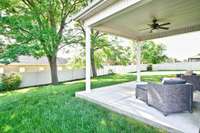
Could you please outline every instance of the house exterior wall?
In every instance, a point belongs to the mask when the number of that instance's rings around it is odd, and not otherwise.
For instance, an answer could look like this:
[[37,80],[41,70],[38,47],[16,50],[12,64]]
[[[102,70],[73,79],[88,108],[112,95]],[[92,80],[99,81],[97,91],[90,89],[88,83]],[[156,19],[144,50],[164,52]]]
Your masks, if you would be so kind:
[[189,57],[188,62],[200,62],[200,58],[190,58]]

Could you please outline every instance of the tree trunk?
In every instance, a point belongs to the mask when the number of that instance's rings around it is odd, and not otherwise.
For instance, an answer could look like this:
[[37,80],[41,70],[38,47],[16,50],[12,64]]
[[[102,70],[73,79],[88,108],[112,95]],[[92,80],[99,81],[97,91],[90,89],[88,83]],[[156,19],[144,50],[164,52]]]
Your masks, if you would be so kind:
[[92,69],[93,77],[97,77],[96,67],[95,64],[94,55],[94,51],[95,50],[91,49],[91,65]]
[[49,56],[48,58],[51,72],[51,80],[53,85],[54,85],[58,84],[58,80],[57,69],[57,57],[55,56]]

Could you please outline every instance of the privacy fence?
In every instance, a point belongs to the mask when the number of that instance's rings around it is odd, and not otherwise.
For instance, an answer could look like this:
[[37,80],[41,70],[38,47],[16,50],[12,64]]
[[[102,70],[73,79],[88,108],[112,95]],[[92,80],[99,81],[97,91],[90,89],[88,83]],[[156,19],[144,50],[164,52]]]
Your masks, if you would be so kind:
[[[15,72],[19,73],[22,77],[22,82],[21,87],[25,87],[32,86],[48,84],[51,82],[50,70],[48,65],[10,65],[4,66],[6,65],[0,65],[0,72],[1,74],[6,73],[10,73]],[[174,70],[200,70],[200,62],[187,62],[185,63],[173,63],[157,64],[152,66],[153,70],[155,71]],[[85,77],[85,70],[83,69],[73,70],[69,70],[66,65],[59,65],[58,68],[58,78],[60,82],[73,80],[82,79]],[[98,70],[97,73],[99,76],[102,75],[106,75],[112,73],[122,73],[135,72],[136,70],[136,65],[120,66],[116,65],[118,66],[106,66],[103,68]],[[141,68],[142,71],[146,71],[148,65],[142,63]]]

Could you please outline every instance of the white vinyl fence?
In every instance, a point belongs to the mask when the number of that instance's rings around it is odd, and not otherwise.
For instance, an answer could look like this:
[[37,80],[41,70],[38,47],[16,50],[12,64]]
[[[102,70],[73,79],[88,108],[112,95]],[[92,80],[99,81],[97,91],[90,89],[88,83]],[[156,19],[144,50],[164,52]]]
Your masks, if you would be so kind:
[[[115,65],[117,66],[105,66],[104,68],[100,69],[97,71],[97,75],[101,76],[99,75],[105,75],[111,73],[123,73],[136,72],[136,65],[129,65],[125,66],[119,65]],[[140,67],[141,71],[146,71],[148,65],[144,64],[141,64]]]
[[[42,85],[51,83],[51,77],[49,69],[44,71],[36,72],[21,72],[20,74],[22,77],[22,82],[20,87],[26,87],[31,86]],[[76,80],[80,79],[84,79],[85,77],[85,69],[80,69],[78,70],[62,70],[58,71],[58,76],[59,82],[68,81]],[[134,65],[131,65],[127,66],[106,66],[102,69],[97,70],[97,74],[100,76],[102,75],[106,75],[112,73],[122,73],[135,72],[136,70],[136,66]],[[141,70],[146,70],[146,66],[148,65],[141,65]]]
[[157,64],[153,65],[153,69],[154,71],[169,70],[200,70],[200,62],[181,62],[179,63],[171,63]]
[[[22,79],[21,87],[25,87],[32,86],[48,84],[51,82],[50,70],[42,70],[44,71],[39,71],[33,72],[29,71],[29,72],[26,71],[20,72]],[[162,71],[167,70],[165,71],[172,70],[200,70],[200,62],[188,62],[184,63],[171,63],[159,64],[153,65],[153,70],[156,71]],[[85,77],[85,69],[76,70],[72,70],[62,69],[58,71],[58,78],[60,82],[67,81],[75,80],[80,79],[84,79]],[[115,66],[105,66],[104,68],[97,70],[97,74],[100,76],[101,75],[106,75],[112,73],[121,73],[136,72],[136,65],[121,66],[117,65]],[[144,64],[142,64],[141,67],[141,71],[146,71],[148,65]]]
[[[26,72],[20,73],[20,74],[22,78],[22,82],[20,86],[21,87],[26,87],[31,86],[42,85],[51,83],[51,78],[50,71],[44,71],[40,72]],[[59,82],[75,80],[79,79],[83,79],[85,76],[85,70],[83,69],[79,69],[81,70],[66,70],[58,71],[58,76]]]

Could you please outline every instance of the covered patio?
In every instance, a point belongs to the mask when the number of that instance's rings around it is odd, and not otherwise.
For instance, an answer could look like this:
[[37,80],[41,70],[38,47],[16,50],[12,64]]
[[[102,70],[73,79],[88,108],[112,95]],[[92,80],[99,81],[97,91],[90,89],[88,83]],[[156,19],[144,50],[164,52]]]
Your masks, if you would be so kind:
[[148,124],[161,128],[166,129],[170,132],[176,132],[195,133],[199,133],[200,121],[200,92],[195,92],[194,95],[194,103],[193,112],[192,114],[185,112],[187,113],[178,113],[172,114],[166,117],[159,111],[149,106],[143,102],[135,98],[135,88],[137,83],[133,81],[133,82],[124,83],[122,84],[105,87],[100,88],[92,90],[90,93],[85,92],[80,92],[76,93],[76,97],[82,98],[89,101],[100,105],[111,110],[135,119],[137,119]]
[[[144,40],[148,40],[191,32],[200,31],[200,1],[198,0],[150,0],[97,0],[82,11],[72,19],[80,21],[85,24],[86,38],[86,91],[77,93],[78,96],[99,104],[113,110],[138,119],[153,125],[166,128],[170,131],[193,132],[199,132],[199,122],[200,111],[199,107],[195,105],[194,113],[173,114],[166,117],[162,116],[159,112],[154,109],[135,99],[134,95],[135,93],[135,85],[141,82],[140,61],[141,46]],[[91,59],[90,55],[91,47],[91,28],[99,31],[116,35],[130,39],[137,47],[136,51],[137,55],[137,82],[135,82],[93,90],[91,92]],[[199,93],[195,93],[195,100],[199,101]],[[178,44],[181,48],[181,44]]]

